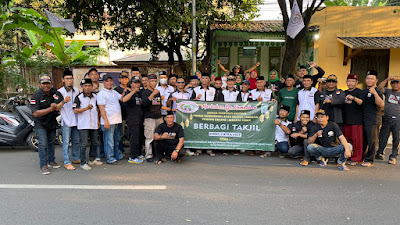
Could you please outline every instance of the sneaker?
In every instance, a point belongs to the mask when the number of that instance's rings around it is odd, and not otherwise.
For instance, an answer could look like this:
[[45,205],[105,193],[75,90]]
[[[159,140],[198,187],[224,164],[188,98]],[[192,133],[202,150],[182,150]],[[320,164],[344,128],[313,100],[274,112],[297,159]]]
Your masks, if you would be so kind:
[[48,166],[43,166],[41,169],[41,173],[44,175],[49,175],[51,173],[48,168]]
[[143,160],[138,157],[134,159],[130,158],[129,157],[128,163],[138,164],[143,163]]
[[92,164],[98,166],[102,165],[103,163],[100,159],[96,159],[92,161]]
[[150,163],[151,162],[153,162],[153,158],[147,158],[146,161]]
[[397,158],[393,158],[389,160],[388,163],[389,164],[395,165],[397,160],[395,159]]
[[107,164],[114,165],[123,165],[121,163],[116,160],[114,161],[113,161]]
[[138,157],[144,161],[145,160],[145,156],[143,155],[141,155]]
[[92,168],[87,164],[83,164],[85,165],[80,165],[80,167],[84,170],[91,170]]
[[321,167],[326,167],[327,165],[328,159],[326,159],[322,157],[319,164]]
[[341,164],[339,168],[341,171],[349,171],[350,170],[345,164]]
[[384,160],[384,154],[377,154],[375,157],[375,159],[380,160]]
[[373,166],[373,163],[365,161],[360,165],[364,167],[369,167]]
[[48,163],[48,167],[51,167],[55,169],[62,167],[61,166],[55,162],[50,162],[52,163]]
[[302,160],[300,163],[300,165],[304,166],[308,166],[309,162],[306,160]]
[[186,155],[191,156],[195,155],[194,154],[194,152],[190,151],[192,150],[186,149]]

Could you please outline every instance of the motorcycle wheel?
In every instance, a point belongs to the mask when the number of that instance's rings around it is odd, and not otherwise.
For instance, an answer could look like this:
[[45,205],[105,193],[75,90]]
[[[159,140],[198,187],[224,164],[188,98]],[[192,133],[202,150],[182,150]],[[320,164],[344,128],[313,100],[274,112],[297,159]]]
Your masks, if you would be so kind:
[[62,140],[62,133],[61,129],[57,129],[56,132],[56,144],[61,145],[62,145],[63,141]]
[[36,134],[37,133],[33,132],[31,133],[30,133],[27,139],[27,143],[29,147],[33,150],[38,151],[38,140],[36,136]]

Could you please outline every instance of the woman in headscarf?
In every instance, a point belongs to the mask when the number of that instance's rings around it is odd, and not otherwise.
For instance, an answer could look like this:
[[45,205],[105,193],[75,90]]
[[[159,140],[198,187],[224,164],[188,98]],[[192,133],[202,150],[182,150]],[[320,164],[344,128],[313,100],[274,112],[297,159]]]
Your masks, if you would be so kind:
[[267,81],[266,85],[269,89],[273,90],[275,95],[277,96],[279,92],[279,90],[285,86],[280,80],[278,74],[277,70],[274,69],[270,71],[268,77],[268,83]]
[[257,88],[256,85],[257,78],[258,76],[258,71],[256,70],[254,70],[250,72],[250,76],[249,80],[250,84],[250,89],[252,90]]

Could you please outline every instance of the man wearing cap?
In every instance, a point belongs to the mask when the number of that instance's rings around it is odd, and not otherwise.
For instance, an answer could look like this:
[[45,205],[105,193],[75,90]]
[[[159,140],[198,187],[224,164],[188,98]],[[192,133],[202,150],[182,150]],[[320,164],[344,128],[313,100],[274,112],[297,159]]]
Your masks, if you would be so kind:
[[[376,158],[384,160],[384,152],[391,131],[393,142],[392,149],[392,153],[389,157],[388,163],[393,165],[396,164],[398,153],[399,148],[400,124],[400,77],[399,76],[395,77],[390,77],[381,82],[378,87],[382,92],[385,96],[385,103],[383,121],[379,136],[379,147]],[[391,85],[392,89],[385,87],[389,81]]]
[[236,102],[238,97],[239,91],[235,88],[236,78],[235,76],[229,75],[227,81],[227,86],[225,90],[222,90],[222,94],[224,98],[224,102]]
[[168,85],[168,77],[166,71],[161,71],[159,74],[159,84],[156,88],[159,92],[161,96],[162,101],[161,102],[163,107],[161,111],[162,115],[165,116],[167,111],[166,110],[166,103],[170,94],[175,90],[173,86]]
[[327,114],[329,116],[329,120],[334,122],[340,126],[338,127],[341,127],[343,123],[342,111],[342,107],[344,103],[346,97],[345,92],[340,89],[337,88],[337,79],[336,75],[332,74],[327,77],[327,89],[321,92],[320,95],[320,108],[324,109],[324,110]]
[[258,76],[260,77],[257,77],[256,87],[258,87],[255,89],[250,91],[250,92],[252,96],[252,100],[255,101],[269,102],[269,101],[273,100],[273,94],[271,90],[266,88],[265,85],[266,84],[265,80],[263,76]]
[[100,112],[101,117],[100,120],[101,128],[103,132],[104,150],[106,155],[107,163],[115,165],[121,165],[117,161],[122,159],[123,157],[118,145],[121,138],[121,129],[118,127],[121,126],[122,120],[120,103],[120,99],[123,97],[119,93],[112,89],[113,87],[113,80],[111,76],[106,73],[103,77],[104,88],[98,93],[97,98],[97,102]]
[[[126,71],[122,71],[120,75],[119,80],[120,85],[113,89],[123,96],[124,94],[124,92],[128,86],[129,78],[129,73]],[[121,110],[122,118],[122,126],[119,126],[118,129],[119,129],[123,137],[124,135],[124,133],[127,114],[126,108],[126,104],[124,102],[120,101]],[[122,136],[121,139],[118,144],[119,149],[123,154],[124,150],[124,147],[122,139]]]
[[246,102],[251,100],[252,98],[251,94],[250,93],[250,81],[246,80],[244,80],[241,86],[241,90],[240,90],[236,101],[239,102]]
[[130,80],[132,77],[137,77],[141,78],[142,76],[140,72],[138,67],[133,67],[131,68],[131,72],[130,76],[128,76]]
[[307,150],[311,156],[318,160],[321,167],[326,167],[328,160],[324,157],[339,157],[337,161],[340,170],[345,171],[349,170],[345,163],[347,159],[351,156],[352,148],[351,144],[349,144],[336,123],[329,121],[329,117],[323,109],[321,109],[316,113],[317,119],[317,123],[311,129],[308,134],[308,143]]
[[223,96],[222,92],[224,89],[222,87],[222,81],[221,77],[216,77],[215,80],[213,87],[214,87],[216,91],[214,99],[214,101],[223,102],[224,100],[224,96]]
[[200,84],[199,80],[197,76],[191,76],[190,78],[189,85],[188,83],[185,87],[185,91],[187,91],[190,95],[191,96],[192,96],[194,88],[198,87]]
[[54,145],[56,129],[58,125],[56,118],[58,114],[56,101],[54,97],[57,91],[51,84],[51,80],[50,76],[46,74],[42,74],[39,79],[40,85],[40,89],[34,93],[30,101],[30,105],[29,106],[32,112],[34,118],[33,119],[35,123],[35,131],[39,142],[38,147],[38,151],[40,163],[39,163],[42,174],[46,175],[50,174],[48,166],[55,168],[61,167],[55,162],[54,151]]
[[77,117],[73,110],[73,102],[75,98],[79,93],[79,90],[73,86],[74,79],[71,71],[67,69],[63,73],[63,79],[64,87],[58,89],[54,97],[55,100],[62,117],[61,126],[62,124],[62,149],[64,161],[64,168],[68,170],[75,170],[75,167],[71,163],[70,158],[69,145],[71,140],[72,163],[76,164],[80,164],[80,141],[79,132],[77,128]]
[[[314,62],[307,62],[307,63],[309,66],[308,70],[309,69],[315,68],[318,72],[316,75],[311,76],[312,78],[313,84],[312,82],[312,87],[315,87],[317,83],[318,79],[322,78],[325,73],[325,71],[321,68]],[[308,72],[306,66],[300,66],[297,74],[299,78],[296,82],[294,86],[300,90],[300,89],[304,88],[303,82],[302,82],[305,75],[308,75]]]
[[96,68],[91,68],[88,72],[88,77],[92,80],[93,84],[93,92],[96,93],[97,93],[102,90],[104,86],[103,83],[99,83],[100,76]]
[[138,164],[142,163],[144,161],[139,157],[141,152],[140,153],[141,147],[140,143],[141,133],[141,129],[143,122],[142,97],[142,92],[140,89],[140,78],[137,76],[135,76],[130,79],[129,86],[130,86],[127,90],[124,95],[125,95],[122,99],[126,106],[127,112],[127,118],[126,120],[128,128],[129,137],[130,145],[129,143],[130,151],[130,157],[128,161],[129,163]]
[[285,105],[290,107],[290,112],[288,118],[289,121],[294,121],[296,114],[296,108],[297,104],[296,101],[299,90],[293,86],[295,82],[295,80],[294,75],[290,74],[286,77],[285,83],[286,85],[287,86],[279,90],[278,99],[278,103],[281,105]]
[[342,131],[348,142],[353,145],[353,153],[349,161],[350,165],[356,165],[362,162],[363,152],[363,126],[362,113],[363,95],[363,91],[357,88],[358,80],[358,74],[348,74],[346,83],[348,88],[345,92],[346,97],[344,101],[343,108],[343,124]]
[[302,110],[300,114],[300,119],[301,120],[296,123],[289,124],[288,128],[291,131],[290,136],[290,143],[292,147],[289,149],[288,154],[290,157],[295,158],[299,157],[304,156],[302,162],[301,160],[300,165],[304,166],[308,165],[310,160],[310,156],[307,150],[308,143],[307,136],[308,133],[314,125],[314,124],[310,119],[310,111],[308,110]]
[[147,74],[142,74],[141,77],[141,90],[144,90],[149,88],[149,80]]
[[168,78],[168,85],[172,86],[175,91],[177,85],[176,84],[176,83],[178,76],[174,74],[171,74]]
[[277,143],[277,149],[280,155],[280,157],[284,157],[283,154],[288,152],[289,148],[289,144],[288,142],[289,138],[290,130],[288,127],[291,122],[287,120],[287,117],[290,111],[290,107],[288,106],[282,105],[279,111],[279,116],[274,122],[276,126],[275,129],[275,139]]
[[[97,106],[97,95],[94,93],[92,93],[92,80],[87,78],[82,81],[82,85],[83,91],[79,95],[75,97],[73,107],[74,112],[77,116],[77,129],[78,129],[81,141],[80,144],[80,167],[85,170],[92,170],[91,166],[96,165],[101,165],[103,164],[100,159],[99,147],[98,140],[99,118]],[[92,161],[89,160],[89,155],[86,149],[89,136],[90,138],[90,147],[91,151],[95,153],[95,159]]]
[[301,110],[309,110],[310,112],[310,118],[314,120],[315,113],[318,111],[319,107],[319,93],[317,89],[313,87],[312,86],[313,81],[312,80],[312,76],[310,75],[304,75],[303,80],[303,84],[304,88],[298,92],[297,100],[296,103],[297,107],[296,108],[296,116],[294,122],[296,123],[299,119]]
[[162,118],[161,111],[162,106],[161,101],[161,97],[160,93],[158,89],[156,89],[157,85],[157,77],[154,73],[148,76],[149,82],[149,88],[143,91],[142,95],[144,118],[144,124],[145,146],[145,157],[148,162],[153,162],[153,153],[152,144],[155,130],[162,121],[161,116]]
[[383,100],[383,95],[377,86],[378,78],[377,80],[378,73],[374,70],[369,70],[366,75],[365,82],[367,87],[364,91],[363,100],[363,111],[364,145],[364,161],[361,165],[364,167],[372,167],[373,163],[378,145],[379,127],[382,123],[381,109],[383,109],[385,104]]
[[164,119],[164,123],[160,124],[156,129],[154,135],[156,154],[158,159],[157,164],[162,164],[160,163],[166,162],[166,157],[170,155],[170,159],[178,163],[181,162],[181,158],[185,155],[183,150],[184,140],[184,132],[182,126],[174,122],[175,118],[172,111],[168,111]]
[[192,100],[207,101],[214,101],[215,94],[216,92],[215,88],[214,88],[209,85],[210,79],[210,75],[207,73],[203,73],[202,75],[201,82],[201,86],[199,86],[193,89],[193,92],[191,98]]

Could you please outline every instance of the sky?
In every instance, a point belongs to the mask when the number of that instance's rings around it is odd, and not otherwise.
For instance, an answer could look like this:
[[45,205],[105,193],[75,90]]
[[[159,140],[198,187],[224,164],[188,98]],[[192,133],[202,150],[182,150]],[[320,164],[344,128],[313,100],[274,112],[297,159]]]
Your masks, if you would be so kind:
[[[264,0],[263,4],[259,6],[260,11],[259,12],[259,17],[254,20],[281,20],[282,18],[281,13],[277,0]],[[312,2],[312,0],[304,0],[303,3],[303,9],[305,9],[307,5],[307,3]],[[290,8],[288,4],[289,1],[287,0],[288,9]],[[317,4],[319,1],[320,0],[317,0]]]

